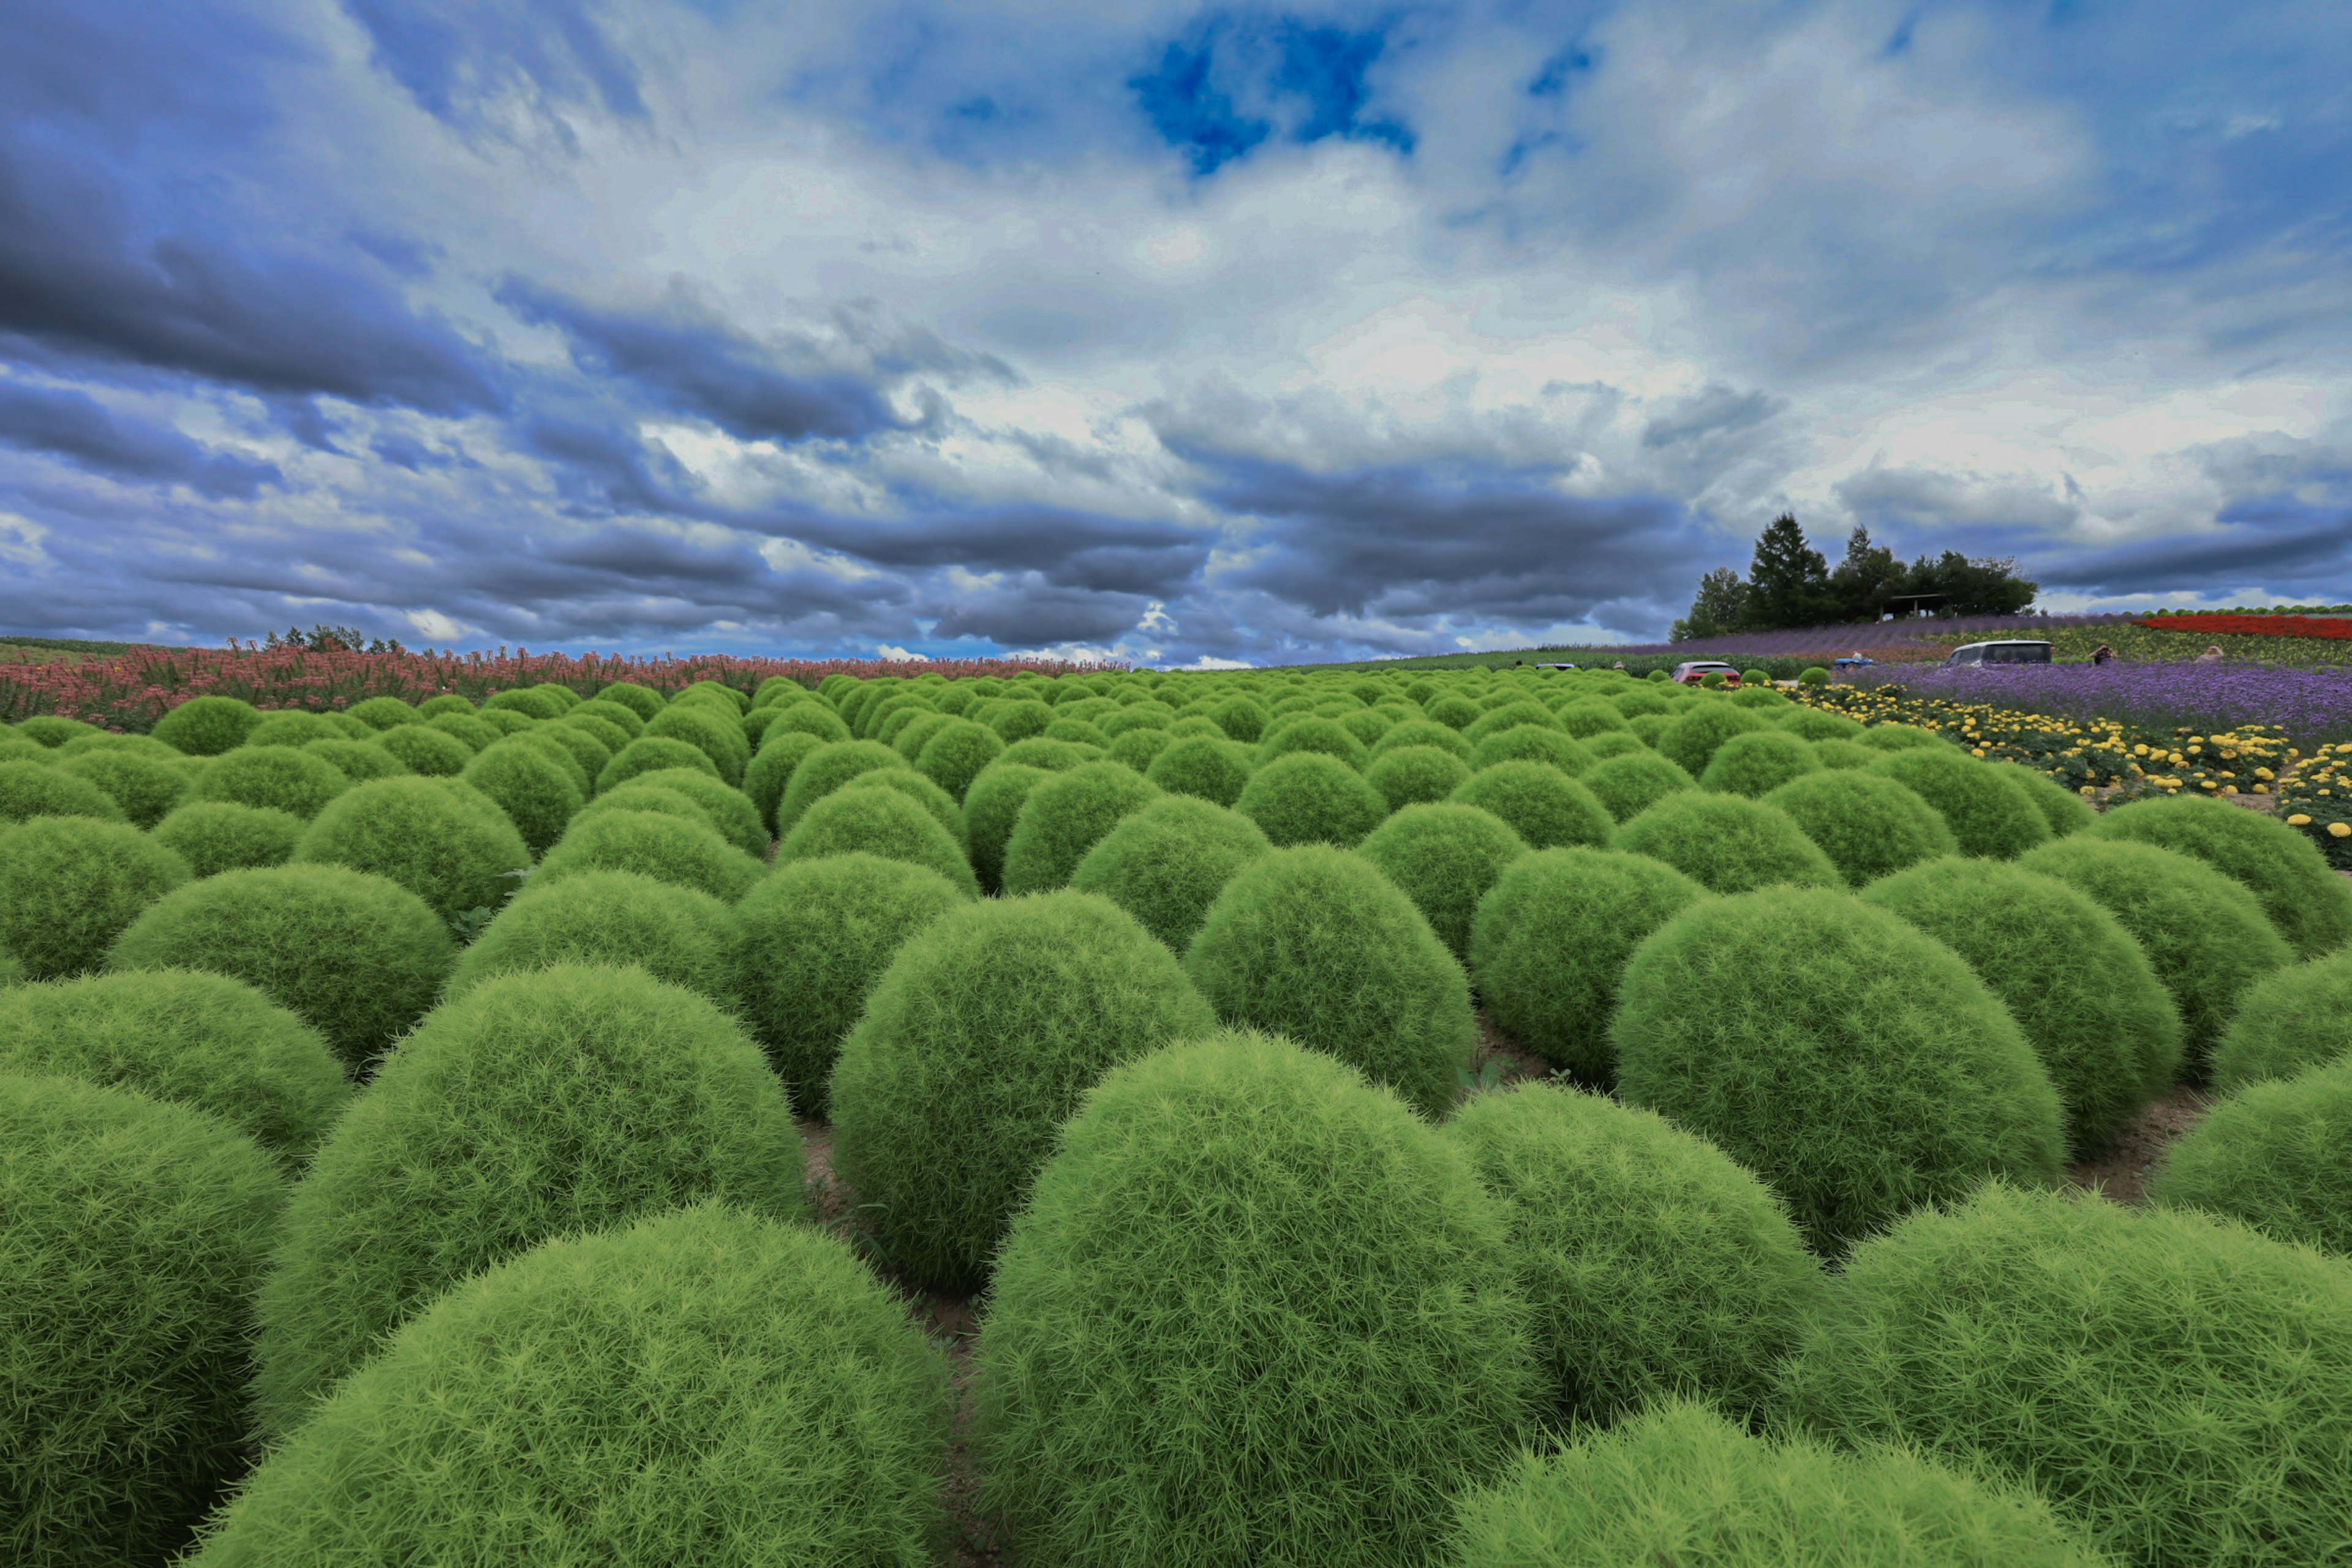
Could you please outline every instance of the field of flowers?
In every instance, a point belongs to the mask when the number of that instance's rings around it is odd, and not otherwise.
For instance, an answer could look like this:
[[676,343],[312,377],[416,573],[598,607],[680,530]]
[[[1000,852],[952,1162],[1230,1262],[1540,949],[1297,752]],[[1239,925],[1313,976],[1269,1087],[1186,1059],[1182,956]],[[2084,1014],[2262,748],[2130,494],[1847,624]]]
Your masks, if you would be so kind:
[[1684,688],[1627,672],[1391,668],[1216,672],[319,653],[116,654],[5,672],[28,687],[0,738],[0,1562],[37,1568],[310,1568],[328,1563],[1476,1568],[1771,1563],[1780,1568],[2280,1568],[2336,1560],[2352,1530],[2352,888],[2324,858],[2352,837],[2352,742],[2305,746],[2310,717],[2191,729],[2012,705],[2040,689]]
[[526,650],[378,653],[230,647],[225,649],[134,647],[96,657],[60,657],[60,650],[0,645],[0,721],[51,713],[127,732],[144,732],[174,706],[201,695],[226,695],[267,710],[340,710],[378,696],[418,704],[451,693],[477,701],[496,691],[527,684],[558,684],[583,695],[616,682],[631,682],[666,695],[707,679],[743,687],[777,676],[810,684],[839,672],[909,676],[927,671],[950,678],[1038,671],[1049,675],[1078,668],[1049,662],[1005,660],[912,661],[898,666],[855,659],[803,660],[706,656],[674,657],[531,655]]

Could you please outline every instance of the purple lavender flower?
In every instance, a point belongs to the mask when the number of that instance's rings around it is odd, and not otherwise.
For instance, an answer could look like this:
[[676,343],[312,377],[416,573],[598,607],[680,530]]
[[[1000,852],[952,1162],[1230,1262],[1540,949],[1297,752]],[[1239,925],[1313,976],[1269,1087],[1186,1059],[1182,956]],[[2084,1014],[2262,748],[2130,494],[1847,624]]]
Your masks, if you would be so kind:
[[1920,666],[1862,672],[1869,685],[1900,684],[1911,694],[1986,703],[2079,720],[2103,718],[2146,729],[2226,730],[2254,722],[2282,726],[2298,747],[2352,739],[2352,668],[2306,669],[2227,661],[2207,664],[2168,662],[1967,667]]

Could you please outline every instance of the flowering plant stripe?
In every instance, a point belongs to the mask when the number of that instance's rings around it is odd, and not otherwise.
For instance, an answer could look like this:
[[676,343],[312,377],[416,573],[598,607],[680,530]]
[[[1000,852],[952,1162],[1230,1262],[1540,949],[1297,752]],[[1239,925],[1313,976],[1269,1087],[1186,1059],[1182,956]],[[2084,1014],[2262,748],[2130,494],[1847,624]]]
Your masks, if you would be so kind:
[[0,718],[14,722],[43,712],[82,720],[113,730],[144,731],[173,707],[199,695],[234,696],[264,709],[341,710],[371,697],[389,695],[415,703],[452,691],[477,702],[499,689],[544,683],[563,684],[586,696],[614,682],[633,682],[669,695],[698,680],[711,679],[749,690],[769,677],[782,676],[811,685],[835,672],[874,678],[1009,676],[1029,671],[1050,676],[1095,667],[1050,662],[999,659],[925,660],[788,659],[707,655],[688,658],[604,655],[530,654],[526,651],[367,653],[286,647],[259,649],[235,646],[226,648],[144,647],[77,662],[0,661]]
[[2136,624],[2154,630],[2236,636],[2293,637],[2352,641],[2352,619],[2296,616],[2212,615],[2143,616]]

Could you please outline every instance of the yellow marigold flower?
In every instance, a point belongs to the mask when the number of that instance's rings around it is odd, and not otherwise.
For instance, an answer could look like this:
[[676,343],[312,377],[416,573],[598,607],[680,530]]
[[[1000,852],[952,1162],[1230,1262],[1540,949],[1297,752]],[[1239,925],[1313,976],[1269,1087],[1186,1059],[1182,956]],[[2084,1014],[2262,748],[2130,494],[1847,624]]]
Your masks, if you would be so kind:
[[2256,768],[2255,773],[2256,777],[2266,782],[2272,780],[2276,776],[2271,768]]
[[2312,819],[2306,813],[2295,813],[2287,816],[2285,820],[2289,826],[2299,827],[2308,826]]
[[2341,838],[2352,836],[2352,825],[2340,821],[2328,824],[2327,831],[2331,837]]
[[2145,742],[2134,743],[2132,750],[2135,755],[2143,756],[2149,754],[2149,749]]
[[2213,789],[2217,787],[2215,781],[2210,778],[2199,780],[2201,787],[2208,789]]

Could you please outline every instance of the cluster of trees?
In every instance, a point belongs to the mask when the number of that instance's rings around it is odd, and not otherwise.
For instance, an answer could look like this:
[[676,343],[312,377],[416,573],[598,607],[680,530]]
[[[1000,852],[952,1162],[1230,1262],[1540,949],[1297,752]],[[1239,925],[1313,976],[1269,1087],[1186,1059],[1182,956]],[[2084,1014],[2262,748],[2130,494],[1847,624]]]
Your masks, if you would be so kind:
[[1704,574],[1688,616],[1675,622],[1669,636],[1677,642],[1737,633],[1875,621],[1892,613],[1966,616],[2018,614],[2032,605],[2039,584],[2021,577],[2014,559],[1969,558],[1950,550],[1905,564],[1887,548],[1874,544],[1865,527],[1856,527],[1847,540],[1845,555],[1834,569],[1808,542],[1793,515],[1782,514],[1759,536],[1749,574],[1744,580],[1735,569],[1721,568]]
[[[319,652],[404,653],[406,649],[395,639],[370,638],[357,627],[319,624],[307,633],[292,626],[283,635],[271,631],[260,646],[267,650],[290,648]],[[234,647],[236,638],[229,641]]]

